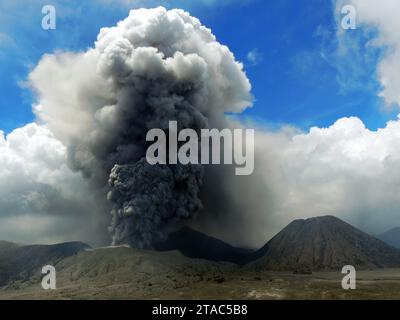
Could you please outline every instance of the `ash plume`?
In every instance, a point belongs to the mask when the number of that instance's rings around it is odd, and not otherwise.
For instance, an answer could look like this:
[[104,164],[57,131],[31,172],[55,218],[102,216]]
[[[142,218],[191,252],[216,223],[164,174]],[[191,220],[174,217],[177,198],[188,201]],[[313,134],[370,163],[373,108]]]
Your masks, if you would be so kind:
[[108,194],[108,199],[115,204],[112,213],[112,223],[110,229],[113,235],[113,244],[130,244],[140,248],[151,248],[153,244],[161,242],[165,236],[164,232],[165,226],[183,219],[187,219],[200,210],[202,205],[199,194],[202,177],[202,167],[198,165],[177,165],[173,166],[161,165],[149,165],[145,158],[132,165],[115,165],[111,172],[109,182],[111,190]]
[[169,11],[160,8],[132,10],[127,18],[111,28],[102,28],[94,47],[83,53],[61,53],[45,56],[30,76],[41,102],[34,108],[38,118],[45,123],[58,139],[67,147],[70,167],[81,172],[92,182],[94,190],[110,200],[111,208],[112,221],[110,229],[114,244],[128,243],[139,248],[151,248],[153,243],[164,238],[169,227],[183,219],[192,219],[197,213],[211,215],[210,211],[204,210],[201,193],[215,193],[219,191],[211,189],[201,192],[204,167],[197,165],[158,165],[152,166],[146,163],[145,157],[147,146],[145,135],[150,129],[157,128],[167,130],[169,121],[178,121],[178,130],[189,128],[198,131],[203,128],[227,126],[225,112],[239,113],[252,104],[251,87],[241,64],[237,62],[227,47],[220,44],[212,33],[195,18],[179,9]]

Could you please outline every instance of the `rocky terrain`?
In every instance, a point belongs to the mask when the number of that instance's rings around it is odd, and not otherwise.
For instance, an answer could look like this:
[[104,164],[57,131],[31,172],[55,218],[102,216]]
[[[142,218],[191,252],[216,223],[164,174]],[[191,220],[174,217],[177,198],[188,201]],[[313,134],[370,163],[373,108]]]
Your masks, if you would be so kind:
[[[182,231],[189,234],[192,248],[184,247],[164,252],[139,250],[124,246],[93,249],[86,245],[78,242],[47,246],[24,246],[0,241],[0,266],[1,274],[0,299],[351,299],[364,298],[373,299],[400,298],[400,268],[400,258],[397,250],[333,217],[321,217],[304,220],[297,220],[290,224],[257,252],[238,250],[216,239],[188,230]],[[357,291],[344,291],[341,285],[341,268],[347,264],[353,264],[357,270]],[[41,286],[41,267],[46,264],[54,265],[57,272],[57,290],[44,291]],[[243,258],[243,253],[249,262],[245,264],[216,261],[212,260]],[[211,246],[215,241],[219,250],[210,250],[210,259],[206,260],[205,244]],[[194,258],[193,255],[203,255],[203,259]],[[229,254],[223,255],[224,247]],[[201,242],[196,244],[196,238]]]

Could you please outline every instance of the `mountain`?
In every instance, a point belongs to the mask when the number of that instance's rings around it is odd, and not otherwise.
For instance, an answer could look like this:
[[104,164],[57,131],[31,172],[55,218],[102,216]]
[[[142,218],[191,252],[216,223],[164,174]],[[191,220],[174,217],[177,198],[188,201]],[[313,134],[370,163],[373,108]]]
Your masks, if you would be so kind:
[[396,228],[391,229],[377,236],[377,238],[392,246],[396,248],[400,248],[400,227],[396,227]]
[[176,251],[162,252],[136,249],[125,246],[117,246],[83,250],[61,260],[54,264],[57,272],[57,290],[51,291],[46,291],[41,288],[40,270],[37,275],[23,281],[19,281],[0,289],[0,300],[4,297],[8,299],[123,299],[168,299],[173,292],[179,300],[181,290],[185,291],[189,287],[196,296],[201,291],[207,293],[208,289],[203,288],[205,284],[218,286],[232,276],[237,267],[233,264],[194,259],[186,257]]
[[256,260],[248,265],[260,269],[300,271],[307,270],[341,270],[344,265],[352,265],[357,269],[373,269],[387,267],[400,267],[400,251],[386,244],[382,241],[361,231],[333,216],[325,216],[302,220],[295,220],[287,226],[251,257]]
[[40,269],[47,264],[53,265],[65,258],[73,255],[90,247],[82,242],[72,242],[50,245],[21,245],[4,241],[0,241],[0,287],[14,281],[25,281],[35,274],[40,275]]
[[253,252],[252,250],[234,247],[222,241],[187,227],[183,227],[183,228],[174,233],[170,234],[167,240],[155,245],[155,249],[159,251],[171,251],[176,250],[183,254],[184,256],[192,258],[203,259],[213,261],[220,261],[229,262],[237,264],[244,264]]
[[[171,235],[158,249],[163,251],[140,250],[124,246],[92,249],[83,243],[77,242],[45,246],[41,245],[25,246],[7,242],[0,242],[0,299],[165,299],[169,298],[180,299],[213,299],[222,297],[236,299],[263,298],[340,297],[349,297],[340,287],[341,276],[339,272],[344,265],[353,265],[358,270],[400,266],[400,251],[334,217],[328,216],[302,220],[295,220],[282,230],[262,248],[256,252],[235,248],[221,241],[186,227]],[[365,291],[355,290],[361,298],[380,290],[390,281],[395,281],[394,285],[398,285],[398,274],[395,270],[384,270],[377,276],[376,270],[368,275],[371,283],[379,276],[380,281],[374,288],[363,282]],[[46,291],[41,288],[41,267],[47,264],[55,265],[57,273],[57,291]],[[318,279],[307,276],[294,277],[293,272],[304,273],[310,271],[336,271],[332,273],[318,273]],[[192,258],[196,256],[203,256],[210,260],[233,260],[239,263],[255,259],[242,267],[231,263],[211,261]],[[398,290],[389,285],[384,297],[388,297]],[[337,292],[332,296],[332,281],[337,281]],[[289,271],[280,273],[268,271]]]
[[[293,271],[302,273],[314,270],[339,270],[345,265],[352,265],[359,269],[371,269],[400,266],[400,251],[336,218],[331,216],[326,216],[302,220],[295,220],[282,230],[263,247],[256,251],[234,247],[220,240],[189,228],[185,227],[169,235],[167,240],[154,246],[157,251],[145,253],[154,263],[158,256],[164,257],[177,251],[184,256],[187,262],[201,259],[216,262],[229,262],[241,265],[246,264],[246,268],[279,271]],[[0,241],[0,286],[17,281],[24,282],[33,275],[40,276],[39,268],[47,264],[54,265],[82,251],[86,252],[89,246],[80,242],[73,242],[54,245],[30,245],[26,246]],[[127,248],[128,252],[135,249]],[[148,262],[147,267],[152,268]]]

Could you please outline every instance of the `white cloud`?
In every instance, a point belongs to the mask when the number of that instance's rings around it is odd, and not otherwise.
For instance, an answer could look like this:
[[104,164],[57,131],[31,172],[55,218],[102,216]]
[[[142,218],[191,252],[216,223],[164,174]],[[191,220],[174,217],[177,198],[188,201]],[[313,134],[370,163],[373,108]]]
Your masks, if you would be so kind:
[[[333,214],[373,233],[382,231],[400,223],[398,212],[400,205],[400,172],[397,165],[400,160],[400,120],[389,121],[385,128],[374,131],[368,130],[360,119],[354,117],[339,119],[329,128],[312,128],[308,133],[285,135],[281,133],[274,134],[263,132],[269,145],[275,152],[277,165],[275,171],[277,175],[273,181],[281,203],[275,210],[283,225],[295,218],[309,217],[324,214]],[[400,2],[395,0],[383,0],[378,3],[372,0],[351,0],[350,3],[357,8],[358,30],[352,31],[338,30],[338,36],[340,41],[339,54],[349,50],[359,54],[365,62],[372,61],[368,55],[375,48],[381,48],[383,53],[377,65],[377,77],[383,88],[380,93],[387,105],[400,104],[400,21],[397,16],[400,11]],[[361,47],[358,37],[372,36],[365,47]],[[340,7],[350,2],[337,0],[336,5],[336,13],[340,18]],[[371,28],[375,28],[376,33],[371,32]],[[357,71],[357,65],[351,68]]]
[[262,58],[263,57],[261,52],[256,48],[255,48],[251,50],[247,53],[247,59],[249,66],[255,66],[261,62]]
[[307,133],[289,135],[281,133],[273,134],[264,132],[264,145],[275,158],[274,167],[271,171],[275,172],[272,181],[270,176],[265,177],[275,190],[279,203],[274,209],[276,217],[282,226],[294,219],[330,214],[340,217],[364,229],[373,233],[381,232],[395,225],[400,225],[398,210],[400,206],[400,171],[397,166],[400,161],[400,120],[390,121],[385,128],[375,131],[368,130],[360,119],[353,117],[339,119],[336,123],[327,128],[313,128]]
[[[400,120],[389,121],[385,127],[376,131],[369,130],[359,118],[353,117],[339,119],[329,128],[312,128],[309,132],[288,134],[264,132],[265,145],[275,157],[274,168],[275,175],[270,182],[275,189],[279,205],[273,209],[282,227],[293,219],[329,214],[336,215],[372,233],[378,233],[400,224],[398,212],[400,205],[400,172],[398,165],[400,158]],[[400,1],[383,0],[378,3],[372,0],[352,0],[351,3],[357,8],[358,30],[354,31],[337,30],[340,42],[339,54],[344,54],[349,50],[360,55],[360,59],[366,63],[374,61],[369,55],[374,48],[381,48],[383,53],[377,65],[377,77],[383,88],[380,93],[387,105],[400,103],[400,21],[397,16],[400,9]],[[350,1],[336,1],[336,13],[340,18],[340,7]],[[361,47],[362,41],[357,37],[369,37],[370,41]],[[358,65],[350,68],[357,73]],[[375,28],[376,33],[371,32],[371,28]]]
[[[395,104],[400,105],[400,19],[398,18],[400,10],[400,2],[396,0],[381,0],[378,2],[374,0],[352,0],[348,1],[342,0],[337,0],[336,12],[345,4],[351,4],[355,6],[357,12],[358,28],[371,27],[376,28],[377,32],[376,37],[368,44],[384,49],[384,53],[377,67],[378,78],[383,88],[380,94],[384,99],[387,105]],[[343,35],[344,30],[339,32],[339,35]]]
[[[277,186],[278,198],[282,199],[275,211],[283,225],[295,218],[301,218],[327,214],[334,214],[372,233],[377,233],[396,225],[400,225],[398,210],[400,206],[400,172],[397,165],[400,160],[400,120],[389,121],[385,127],[376,131],[369,130],[359,118],[353,117],[339,119],[329,128],[313,128],[307,133],[289,135],[264,133],[278,160],[275,170],[278,174],[272,182]],[[384,51],[377,65],[377,75],[382,87],[380,94],[387,104],[400,104],[400,21],[397,16],[400,9],[400,1],[385,0],[378,2],[371,0],[351,0],[350,3],[357,7],[358,31],[346,31],[339,28],[338,33],[340,44],[338,51],[339,56],[350,52],[358,55],[365,65],[374,61],[371,51],[379,47]],[[345,65],[352,70],[351,79],[345,79],[343,84],[347,87],[352,84],[352,80],[359,79],[360,73],[359,67],[355,61],[353,66]],[[349,2],[337,0],[335,14],[340,18],[340,8]],[[367,37],[371,40],[364,44],[359,37]],[[371,32],[372,28],[376,28],[376,33]]]
[[93,204],[91,198],[81,196],[87,194],[85,182],[80,175],[71,171],[67,166],[66,149],[60,142],[56,140],[47,128],[32,123],[15,130],[6,136],[0,131],[0,239],[31,242],[51,242],[80,239],[89,241],[95,238],[88,236],[92,228]]

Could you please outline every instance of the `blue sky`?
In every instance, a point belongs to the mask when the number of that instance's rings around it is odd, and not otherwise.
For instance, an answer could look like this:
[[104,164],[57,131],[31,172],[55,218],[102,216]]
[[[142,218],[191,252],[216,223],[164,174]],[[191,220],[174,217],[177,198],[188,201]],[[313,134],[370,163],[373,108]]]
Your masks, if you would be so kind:
[[[240,1],[228,0],[220,2],[210,0],[186,1],[152,1],[140,1],[143,6],[154,6],[158,4],[187,9],[213,31],[219,41],[227,45],[239,60],[243,62],[253,86],[253,93],[256,99],[254,107],[242,115],[272,128],[277,128],[283,125],[292,125],[306,130],[313,126],[326,127],[342,117],[357,116],[372,130],[385,126],[387,120],[396,118],[397,112],[383,108],[383,103],[376,93],[380,90],[375,73],[377,62],[382,52],[375,48],[365,49],[365,45],[371,38],[374,31],[361,29],[347,31],[341,40],[346,44],[351,44],[345,53],[338,51],[337,20],[330,0],[278,0],[272,1],[254,0]],[[102,0],[96,1],[84,0],[74,4],[70,1],[21,1],[3,1],[0,5],[0,130],[7,132],[34,120],[31,108],[33,98],[29,90],[23,86],[27,75],[43,54],[61,50],[84,50],[93,44],[101,27],[113,25],[127,15],[130,7],[129,0],[112,1]],[[53,3],[57,11],[57,30],[46,31],[41,28],[41,6]]]

